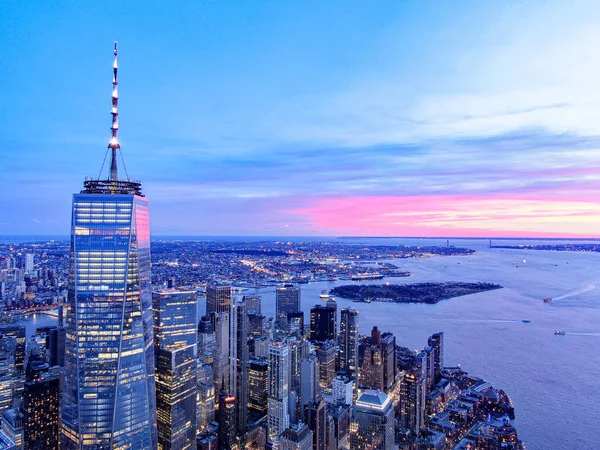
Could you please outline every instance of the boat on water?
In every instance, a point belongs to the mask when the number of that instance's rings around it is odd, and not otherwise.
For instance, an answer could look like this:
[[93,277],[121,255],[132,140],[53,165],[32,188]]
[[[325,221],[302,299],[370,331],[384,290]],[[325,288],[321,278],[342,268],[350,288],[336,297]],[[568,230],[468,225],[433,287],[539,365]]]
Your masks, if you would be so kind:
[[556,330],[554,334],[557,335],[558,335],[562,336],[566,334],[564,330]]
[[384,276],[377,272],[368,272],[366,273],[359,273],[351,275],[351,279],[352,281],[363,280],[369,280],[382,279],[385,277]]
[[548,298],[550,297],[546,298],[542,301],[545,303],[549,303],[552,302],[552,298]]
[[527,319],[523,319],[522,322],[525,323],[530,323],[531,321]]

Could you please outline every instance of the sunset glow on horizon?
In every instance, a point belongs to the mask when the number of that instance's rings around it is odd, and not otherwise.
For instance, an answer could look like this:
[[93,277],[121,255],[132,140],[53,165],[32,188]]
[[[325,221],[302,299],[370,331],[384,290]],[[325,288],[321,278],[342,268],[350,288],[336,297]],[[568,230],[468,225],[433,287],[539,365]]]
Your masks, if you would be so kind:
[[351,0],[343,7],[321,2],[287,3],[182,2],[168,7],[161,2],[45,5],[41,8],[14,0],[1,4],[3,50],[10,69],[0,73],[0,82],[7,88],[0,104],[7,113],[0,125],[4,195],[0,197],[0,234],[68,234],[71,195],[80,190],[84,176],[97,177],[110,136],[113,41],[119,40],[119,141],[130,177],[141,181],[152,210],[152,235],[361,236],[561,237],[600,238],[600,90],[597,86],[600,2],[585,0],[573,6],[559,0],[515,2],[384,1],[377,5]]

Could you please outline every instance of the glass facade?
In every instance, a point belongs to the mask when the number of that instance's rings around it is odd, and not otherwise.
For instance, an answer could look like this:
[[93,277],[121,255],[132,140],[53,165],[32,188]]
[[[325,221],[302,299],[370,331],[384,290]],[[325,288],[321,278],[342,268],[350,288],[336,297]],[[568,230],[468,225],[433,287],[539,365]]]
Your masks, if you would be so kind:
[[[155,449],[157,445],[155,391],[149,219],[147,199],[136,189],[137,183],[113,182],[117,190],[86,180],[84,192],[73,197],[70,277],[66,318],[65,367],[62,414],[61,439],[63,449]],[[126,194],[128,186],[134,189]]]
[[156,351],[156,380],[158,449],[181,450],[196,448],[196,425],[197,351],[197,299],[194,291],[180,291],[173,288],[153,293],[154,335]]

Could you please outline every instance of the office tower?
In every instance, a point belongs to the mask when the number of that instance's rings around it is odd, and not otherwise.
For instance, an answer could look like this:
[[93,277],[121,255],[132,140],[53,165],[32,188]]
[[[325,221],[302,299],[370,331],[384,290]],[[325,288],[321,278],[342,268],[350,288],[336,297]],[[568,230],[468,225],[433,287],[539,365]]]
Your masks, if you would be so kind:
[[284,329],[287,321],[287,313],[292,312],[297,312],[301,310],[300,299],[300,287],[290,284],[285,284],[276,288],[276,314],[278,322],[280,328]]
[[268,426],[269,442],[275,442],[281,433],[288,428],[289,424],[288,405],[289,379],[289,348],[284,342],[278,341],[273,341],[269,348],[269,385],[268,408]]
[[332,398],[333,404],[338,405],[352,405],[353,401],[354,380],[350,376],[340,373],[334,379],[332,383]]
[[26,331],[24,326],[13,324],[0,325],[0,335],[9,338],[14,338],[16,342],[16,346],[14,352],[15,367],[18,373],[24,373],[24,369],[26,342]]
[[156,356],[156,397],[158,440],[158,449],[182,450],[194,447],[196,442],[197,362],[197,299],[194,291],[181,291],[174,289],[166,289],[152,293],[154,320],[154,341]]
[[262,314],[261,309],[261,297],[254,295],[244,295],[243,299],[245,303],[248,314],[253,313],[259,316]]
[[333,423],[332,429],[333,431],[333,443],[335,449],[344,449],[348,448],[348,439],[351,405],[327,405],[328,415]]
[[225,392],[221,392],[219,395],[219,412],[218,410],[219,419],[218,440],[219,448],[230,449],[234,446],[236,434],[236,421],[235,402],[236,404],[235,396],[229,394]]
[[199,363],[197,371],[197,383],[196,398],[197,410],[196,421],[197,435],[203,432],[209,425],[211,423],[215,421],[215,413],[216,407],[215,394],[214,375],[211,366],[208,364]]
[[248,389],[249,397],[248,404],[249,412],[257,419],[268,416],[268,404],[269,362],[265,359],[254,359],[249,362],[248,369]]
[[319,341],[336,340],[336,335],[337,322],[336,313],[336,309],[329,307],[330,306],[315,305],[311,310],[310,337],[310,341]]
[[232,360],[235,366],[236,383],[234,389],[230,391],[236,393],[237,430],[240,437],[247,431],[248,415],[247,407],[249,394],[248,393],[248,374],[249,352],[248,342],[249,326],[247,311],[245,301],[238,301],[233,303],[231,316],[235,318],[235,327],[232,327],[232,340],[235,341],[235,352],[232,352]]
[[428,346],[432,347],[433,351],[434,380],[433,384],[437,383],[441,377],[441,371],[444,365],[444,361],[443,338],[443,332],[438,332],[429,337],[428,342]]
[[2,418],[2,431],[15,445],[16,449],[24,449],[24,415],[20,408],[12,408],[4,411]]
[[209,315],[201,317],[198,327],[198,355],[199,361],[203,364],[208,364],[213,365],[217,348],[214,327]]
[[22,408],[24,429],[24,450],[35,450],[58,449],[59,439],[59,409],[60,387],[60,377],[58,373],[48,373],[49,365],[43,360],[30,359],[27,369],[26,381],[24,387],[23,404]]
[[307,403],[315,401],[320,394],[319,379],[319,364],[316,355],[312,353],[302,360],[300,364],[301,368],[301,379],[300,402],[303,407]]
[[389,392],[394,385],[397,371],[396,356],[395,348],[396,346],[396,340],[394,335],[389,332],[381,334],[381,341],[380,341],[383,369],[383,384],[385,392]]
[[213,318],[213,324],[215,329],[216,351],[213,366],[215,388],[218,402],[218,393],[222,391],[230,392],[230,384],[232,380],[231,375],[230,348],[232,343],[230,339],[230,312],[210,313]]
[[384,392],[377,390],[366,390],[359,397],[352,411],[350,423],[350,434],[349,438],[350,448],[359,450],[366,449],[374,449],[391,450],[395,448],[395,428],[394,411],[392,403],[389,398]]
[[34,268],[34,254],[29,254],[29,253],[25,255],[25,273],[29,273],[33,272]]
[[57,366],[64,367],[65,348],[66,336],[66,329],[63,327],[55,327],[49,331],[47,349],[47,355],[50,366]]
[[340,332],[338,341],[339,345],[339,368],[350,371],[355,380],[356,385],[358,381],[358,342],[359,338],[358,311],[351,308],[341,308]]
[[336,365],[337,353],[335,344],[331,341],[324,342],[317,350],[316,354],[319,364],[319,385],[322,391],[329,391],[330,393],[331,384],[336,375]]
[[266,337],[254,338],[254,358],[262,358],[269,359],[269,350],[270,340]]
[[231,285],[223,283],[219,281],[214,281],[207,284],[206,291],[206,315],[215,312],[219,313],[229,312],[231,305],[232,296]]
[[313,431],[313,449],[318,450],[326,450],[327,438],[327,415],[326,404],[322,398],[320,398],[312,402],[306,403],[304,406],[304,414],[308,427]]
[[15,393],[15,389],[18,379],[18,374],[16,373],[15,356],[16,340],[14,337],[0,336],[0,414],[12,406],[13,402],[13,397]]
[[303,423],[295,425],[284,431],[280,439],[279,450],[312,450],[313,446],[313,433],[307,425]]
[[150,235],[147,199],[142,194],[141,183],[118,178],[117,153],[120,149],[118,138],[117,51],[115,46],[112,105],[112,136],[108,147],[111,153],[109,179],[85,179],[82,192],[73,196],[70,270],[66,324],[65,368],[62,410],[61,449],[131,448],[153,449],[157,448],[152,303],[151,286]]
[[263,336],[266,318],[263,316],[253,312],[248,312],[249,328],[249,333],[256,338]]
[[404,376],[401,386],[400,419],[400,423],[401,427],[410,431],[417,435],[424,424],[425,406],[425,382],[419,373],[415,373],[415,371],[408,371]]
[[195,291],[186,291],[174,289],[166,289],[152,293],[152,300],[154,320],[154,343],[156,347],[170,350],[191,346],[197,347],[197,303]]
[[296,312],[291,312],[287,313],[287,319],[286,332],[290,335],[294,335],[300,337],[304,336],[304,312],[300,311]]
[[426,389],[428,394],[433,390],[435,386],[434,382],[435,378],[435,369],[434,352],[432,347],[426,346],[423,350],[426,356],[426,368],[425,370],[426,374],[425,379],[426,377]]
[[361,351],[362,355],[361,359],[362,361],[359,373],[359,384],[361,387],[384,390],[384,368],[382,355],[379,346],[375,345],[370,345],[367,343]]

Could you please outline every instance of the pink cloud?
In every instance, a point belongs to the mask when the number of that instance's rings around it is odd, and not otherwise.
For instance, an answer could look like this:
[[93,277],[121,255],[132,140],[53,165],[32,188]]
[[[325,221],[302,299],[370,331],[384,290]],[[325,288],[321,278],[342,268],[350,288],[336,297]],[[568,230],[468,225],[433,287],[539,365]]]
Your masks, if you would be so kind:
[[294,215],[303,215],[307,223],[315,228],[331,234],[398,236],[452,236],[479,237],[494,236],[517,237],[600,237],[600,206],[591,200],[575,200],[569,197],[563,198],[544,199],[533,196],[525,198],[486,197],[458,195],[422,195],[418,196],[359,196],[315,200],[305,207],[287,212]]

